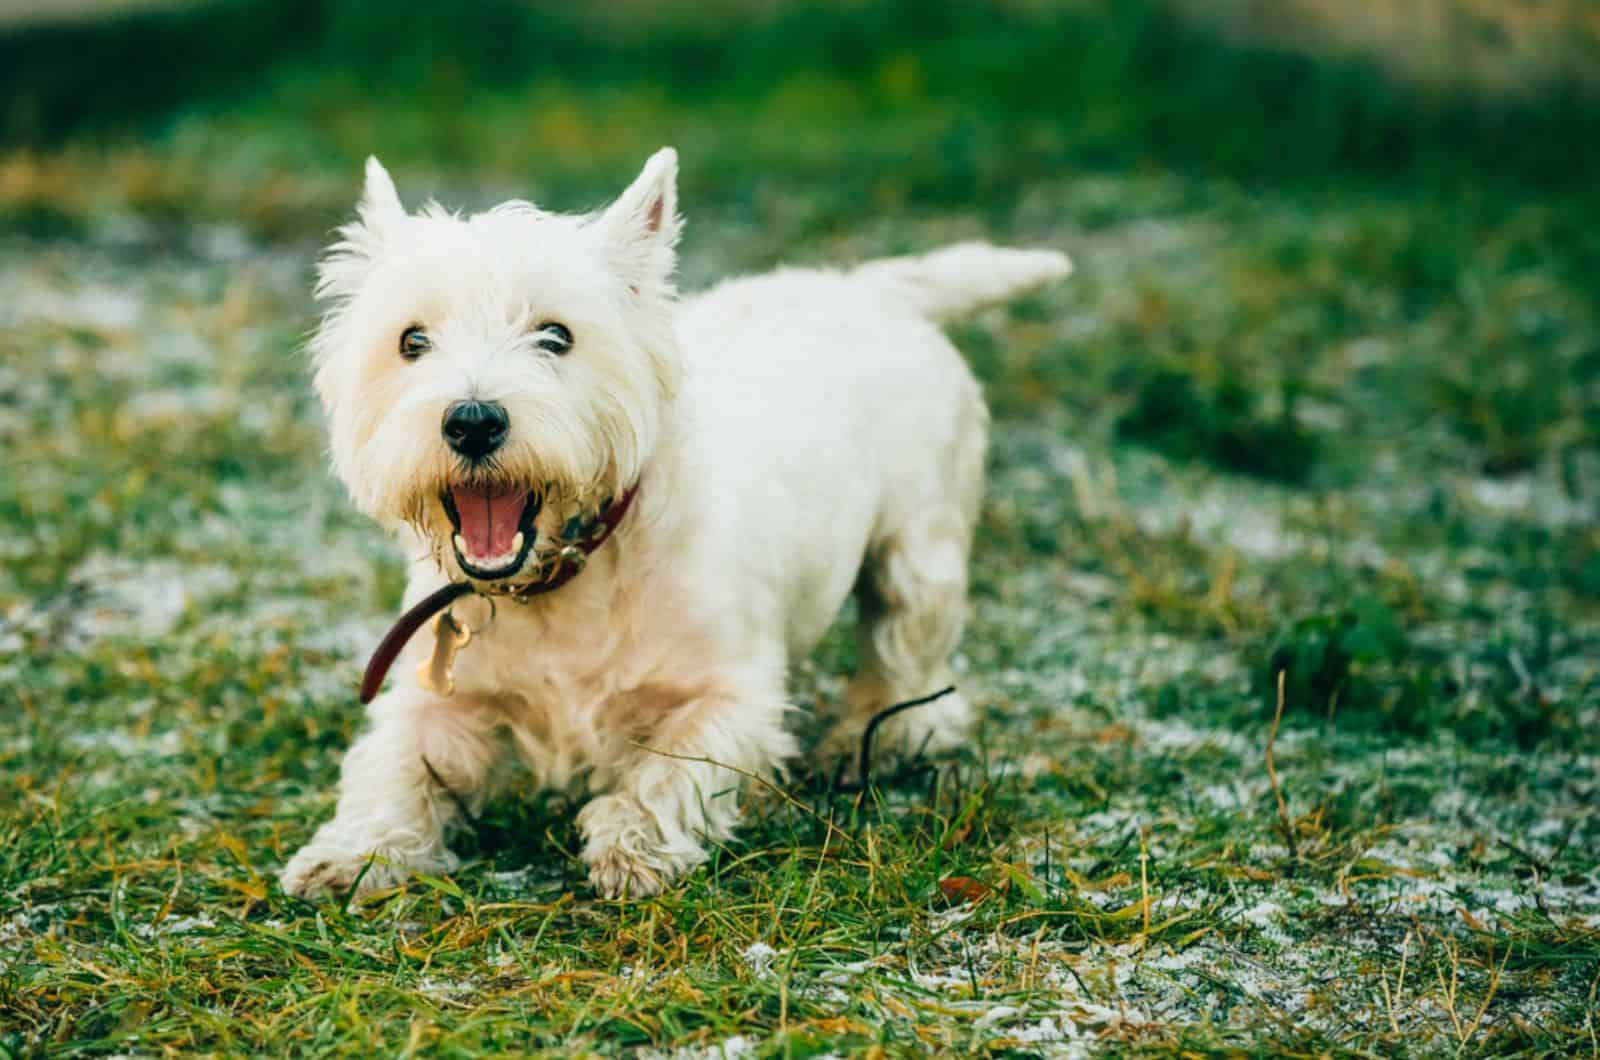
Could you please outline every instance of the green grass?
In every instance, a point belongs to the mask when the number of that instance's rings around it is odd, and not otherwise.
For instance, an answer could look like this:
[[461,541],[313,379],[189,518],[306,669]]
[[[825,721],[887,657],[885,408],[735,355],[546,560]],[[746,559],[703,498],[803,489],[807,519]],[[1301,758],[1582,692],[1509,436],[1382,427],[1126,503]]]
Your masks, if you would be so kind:
[[[780,15],[709,40],[748,39],[748,54],[696,67],[694,26],[599,43],[576,22],[541,23],[584,58],[556,72],[452,82],[430,56],[486,46],[482,34],[415,45],[415,68],[362,55],[325,70],[326,49],[366,38],[360,6],[175,110],[153,97],[65,122],[0,155],[0,452],[0,1055],[617,1053],[636,1048],[674,1056],[970,1053],[1596,1054],[1600,957],[1600,263],[1593,193],[1515,147],[1515,127],[1476,130],[1477,105],[1412,102],[1345,69],[1225,49],[1194,56],[1176,45],[1205,37],[1142,6],[1102,24],[1081,13],[908,17],[903,9]],[[357,671],[399,600],[401,563],[330,481],[300,345],[312,321],[308,262],[353,199],[360,156],[373,149],[395,164],[403,195],[474,203],[524,193],[563,209],[594,205],[662,141],[683,152],[687,283],[784,261],[847,261],[976,235],[1064,247],[1080,266],[1068,284],[952,329],[986,385],[996,427],[963,679],[987,709],[977,742],[959,758],[908,767],[858,804],[799,772],[707,869],[650,902],[596,902],[577,863],[572,804],[532,793],[496,802],[462,844],[463,871],[348,907],[286,899],[273,874],[328,813],[340,753],[359,726]],[[845,628],[795,677],[799,701],[830,703],[853,661]],[[1305,111],[1347,134],[1307,155],[1283,138]],[[1358,129],[1417,132],[1404,151],[1359,151]],[[1582,120],[1558,100],[1525,136]],[[1191,110],[1171,113],[1172,93],[1199,85]]]

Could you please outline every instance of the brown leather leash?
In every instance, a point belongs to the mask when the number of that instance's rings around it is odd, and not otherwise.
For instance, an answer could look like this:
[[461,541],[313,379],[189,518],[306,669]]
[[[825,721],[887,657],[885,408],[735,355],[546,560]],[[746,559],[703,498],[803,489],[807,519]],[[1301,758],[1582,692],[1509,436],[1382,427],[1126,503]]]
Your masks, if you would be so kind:
[[[368,662],[360,687],[360,701],[364,704],[370,703],[380,689],[389,670],[405,645],[427,621],[446,609],[463,596],[477,592],[469,582],[449,583],[435,591],[403,613],[382,639]],[[553,591],[565,585],[583,569],[589,556],[604,544],[625,516],[638,492],[637,483],[605,510],[593,525],[588,536],[564,545],[557,556],[555,565],[542,580],[497,593],[521,601]]]

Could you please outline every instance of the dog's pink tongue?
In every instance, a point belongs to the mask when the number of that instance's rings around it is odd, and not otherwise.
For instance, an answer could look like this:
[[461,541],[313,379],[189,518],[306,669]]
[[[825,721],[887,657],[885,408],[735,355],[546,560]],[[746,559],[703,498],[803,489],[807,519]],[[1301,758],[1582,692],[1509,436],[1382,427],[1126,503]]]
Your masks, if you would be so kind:
[[472,558],[489,558],[498,557],[510,551],[527,501],[527,492],[515,490],[497,494],[454,486],[452,496],[460,521],[460,530]]

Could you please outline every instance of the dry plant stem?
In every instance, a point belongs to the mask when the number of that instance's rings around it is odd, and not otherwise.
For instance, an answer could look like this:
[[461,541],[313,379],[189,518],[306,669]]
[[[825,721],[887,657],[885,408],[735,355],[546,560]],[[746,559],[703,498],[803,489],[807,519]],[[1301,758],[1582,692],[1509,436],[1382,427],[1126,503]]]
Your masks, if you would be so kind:
[[1139,833],[1140,843],[1140,874],[1142,921],[1142,929],[1140,939],[1140,952],[1142,953],[1148,942],[1150,926],[1150,903],[1148,885],[1148,826],[1141,824]]
[[1509,961],[1513,947],[1508,945],[1504,957],[1497,967],[1494,962],[1492,945],[1489,952],[1490,981],[1485,994],[1475,1014],[1471,1024],[1461,1039],[1457,1051],[1458,1057],[1465,1049],[1468,1042],[1477,1032],[1482,1023],[1490,1005],[1498,991],[1504,971]]
[[1463,1030],[1457,1009],[1459,989],[1459,957],[1457,947],[1452,940],[1444,938],[1443,947],[1449,963],[1449,980],[1445,979],[1444,968],[1436,961],[1435,972],[1443,998],[1443,1006],[1449,1018],[1458,1042],[1465,1041]]
[[1280,825],[1292,858],[1299,860],[1297,845],[1274,762],[1274,747],[1284,708],[1286,671],[1280,670],[1277,676],[1277,697],[1275,714],[1267,740],[1265,755],[1265,764],[1276,802]]
[[1389,1024],[1393,1033],[1397,1036],[1400,1034],[1396,1010],[1396,1006],[1401,999],[1405,978],[1411,933],[1408,931],[1402,942],[1400,966],[1393,994],[1391,994],[1387,981],[1386,973],[1380,968],[1380,985],[1385,999]]

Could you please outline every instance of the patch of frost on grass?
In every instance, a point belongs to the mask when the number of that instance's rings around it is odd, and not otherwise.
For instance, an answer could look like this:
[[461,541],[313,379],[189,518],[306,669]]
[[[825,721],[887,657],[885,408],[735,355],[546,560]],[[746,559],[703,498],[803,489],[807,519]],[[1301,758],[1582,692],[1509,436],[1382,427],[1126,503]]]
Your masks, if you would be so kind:
[[747,1035],[736,1035],[722,1041],[703,1046],[684,1046],[666,1050],[656,1049],[643,1049],[636,1054],[641,1060],[743,1060],[757,1055],[761,1042]]
[[82,587],[86,597],[80,602],[63,603],[70,608],[68,639],[82,645],[108,637],[129,635],[147,638],[163,636],[173,631],[190,605],[202,603],[233,590],[238,578],[230,569],[219,565],[189,565],[171,560],[137,560],[114,556],[104,552],[93,552],[71,574],[73,583]]
[[768,973],[780,952],[764,942],[757,941],[745,948],[741,954],[741,959],[754,975],[761,976]]

